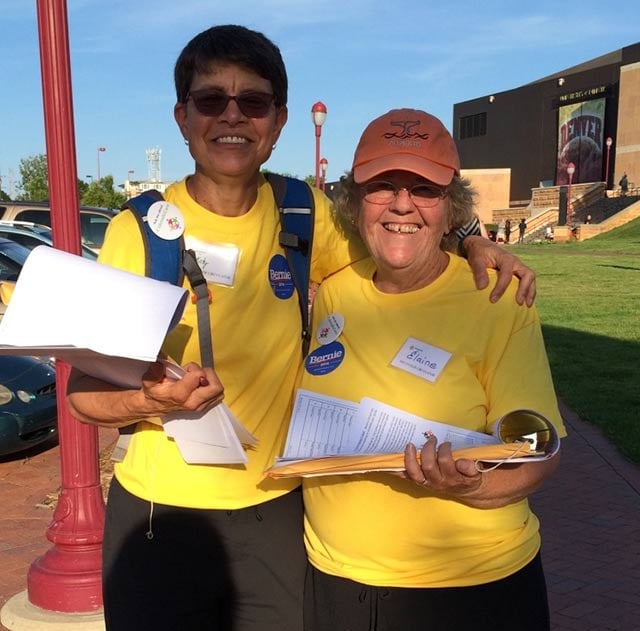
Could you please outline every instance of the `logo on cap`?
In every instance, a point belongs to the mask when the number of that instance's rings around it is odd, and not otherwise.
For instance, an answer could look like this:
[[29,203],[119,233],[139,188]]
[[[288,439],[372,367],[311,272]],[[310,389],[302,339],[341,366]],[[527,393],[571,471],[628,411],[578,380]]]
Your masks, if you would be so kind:
[[416,138],[426,140],[430,137],[429,133],[421,134],[415,132],[414,134],[411,130],[420,124],[420,120],[413,120],[411,121],[391,121],[390,125],[403,128],[401,132],[388,132],[382,135],[387,139],[396,138],[404,139],[411,138]]

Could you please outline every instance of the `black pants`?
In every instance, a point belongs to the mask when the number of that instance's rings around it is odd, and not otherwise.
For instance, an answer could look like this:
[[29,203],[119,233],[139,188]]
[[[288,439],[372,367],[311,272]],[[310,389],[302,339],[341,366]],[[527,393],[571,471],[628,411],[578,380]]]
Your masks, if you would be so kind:
[[507,578],[478,586],[446,588],[388,588],[374,587],[325,574],[312,567],[308,570],[305,588],[305,631],[549,631],[550,625],[546,586],[539,554],[531,563]]
[[128,493],[114,478],[109,492],[103,553],[103,592],[106,627],[110,631],[299,631],[302,627],[302,597],[306,559],[303,545],[301,492],[296,491],[264,504],[240,510],[209,510],[187,509],[155,504],[152,521],[153,538],[148,538],[150,503]]

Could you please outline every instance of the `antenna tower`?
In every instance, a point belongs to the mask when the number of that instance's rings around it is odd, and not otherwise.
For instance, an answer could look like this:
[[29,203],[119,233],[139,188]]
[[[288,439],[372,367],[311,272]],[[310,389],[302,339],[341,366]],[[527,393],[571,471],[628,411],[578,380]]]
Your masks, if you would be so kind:
[[161,149],[158,147],[146,149],[146,153],[148,165],[149,181],[160,182],[161,180],[161,170],[160,166],[161,162]]

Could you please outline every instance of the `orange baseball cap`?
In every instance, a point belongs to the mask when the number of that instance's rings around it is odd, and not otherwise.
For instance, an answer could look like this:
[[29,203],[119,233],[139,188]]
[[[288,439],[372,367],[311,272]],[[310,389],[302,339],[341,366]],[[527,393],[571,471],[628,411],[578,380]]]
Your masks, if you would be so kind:
[[371,122],[364,131],[355,152],[353,164],[353,175],[356,183],[364,182],[386,171],[398,170],[409,171],[440,185],[448,185],[455,174],[459,174],[460,164],[458,152],[452,137],[439,119],[423,111],[411,109],[392,110]]

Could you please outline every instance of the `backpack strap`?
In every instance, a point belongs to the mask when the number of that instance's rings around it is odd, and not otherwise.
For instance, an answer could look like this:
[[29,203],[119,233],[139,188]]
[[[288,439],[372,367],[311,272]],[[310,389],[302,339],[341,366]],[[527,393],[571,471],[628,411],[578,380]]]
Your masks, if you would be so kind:
[[155,202],[165,200],[159,190],[152,189],[130,199],[121,208],[131,210],[138,223],[143,240],[145,255],[145,276],[158,280],[166,281],[181,287],[184,276],[182,268],[182,252],[184,248],[184,239],[167,240],[160,237],[153,232],[148,224],[147,217],[150,206]]
[[196,304],[196,311],[201,361],[201,367],[214,367],[213,348],[209,306],[211,302],[211,294],[195,254],[194,250],[184,250],[182,264],[193,292]]
[[203,367],[213,367],[213,354],[209,307],[211,296],[194,252],[185,250],[184,237],[172,240],[163,239],[150,229],[147,219],[149,208],[153,203],[164,199],[159,191],[152,189],[128,200],[122,207],[131,210],[138,223],[143,241],[145,253],[145,275],[151,278],[168,282],[181,287],[186,274],[195,297],[199,341],[201,353],[201,363]]
[[310,339],[309,289],[310,271],[310,257],[312,248],[315,208],[313,195],[311,189],[304,181],[268,172],[265,176],[272,187],[279,212],[281,228],[279,235],[279,243],[284,250],[298,296],[302,325],[302,347],[303,357],[307,355]]

